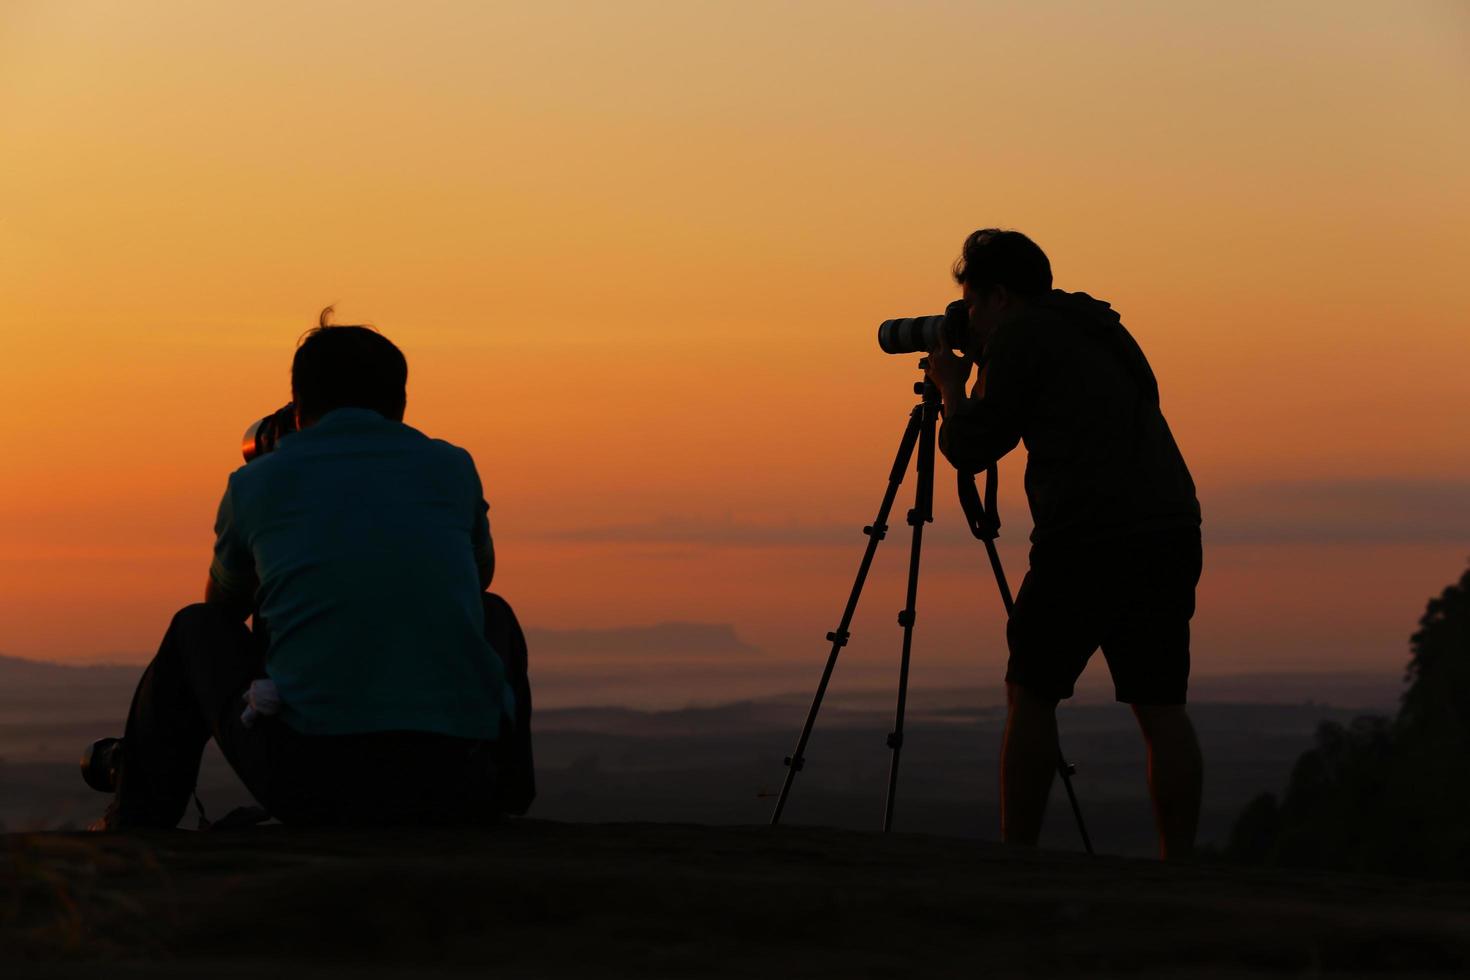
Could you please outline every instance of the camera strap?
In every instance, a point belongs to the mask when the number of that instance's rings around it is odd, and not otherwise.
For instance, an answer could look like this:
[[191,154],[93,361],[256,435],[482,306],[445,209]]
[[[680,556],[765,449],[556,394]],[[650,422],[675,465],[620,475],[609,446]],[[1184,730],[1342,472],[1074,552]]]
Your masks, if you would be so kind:
[[[983,503],[976,482],[976,474],[957,471],[957,486],[958,496],[969,528],[974,537],[983,541],[993,541],[998,537],[1000,525],[997,505],[998,483],[998,464],[993,462],[986,469],[986,485]],[[989,350],[982,350],[974,360],[977,379],[983,373],[989,359]]]
[[959,499],[969,528],[974,537],[983,541],[993,541],[998,537],[1000,526],[997,505],[998,464],[992,463],[986,470],[986,484],[983,503],[976,481],[976,473],[957,472],[957,487]]

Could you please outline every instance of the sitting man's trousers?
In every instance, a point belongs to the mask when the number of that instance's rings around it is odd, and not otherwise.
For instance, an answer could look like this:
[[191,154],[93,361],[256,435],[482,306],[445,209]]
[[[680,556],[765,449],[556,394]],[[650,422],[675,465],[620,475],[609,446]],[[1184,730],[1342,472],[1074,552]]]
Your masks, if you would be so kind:
[[531,704],[524,637],[510,607],[498,595],[484,595],[486,637],[502,660],[517,703],[516,718],[504,721],[499,739],[490,741],[419,732],[378,732],[348,735],[302,735],[274,716],[258,716],[248,728],[241,719],[249,683],[264,676],[265,643],[244,624],[208,603],[188,606],[175,616],[134,695],[124,735],[122,765],[113,815],[115,826],[172,828],[180,823],[195,788],[203,750],[211,736],[260,806],[282,822],[313,825],[400,824],[489,821],[504,813],[524,813],[535,793],[530,737]]

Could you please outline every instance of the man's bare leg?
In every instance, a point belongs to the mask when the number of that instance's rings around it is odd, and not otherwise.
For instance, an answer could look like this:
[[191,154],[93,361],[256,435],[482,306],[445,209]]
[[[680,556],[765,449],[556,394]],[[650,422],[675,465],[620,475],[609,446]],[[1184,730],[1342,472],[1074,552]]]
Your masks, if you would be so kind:
[[1134,705],[1133,710],[1138,720],[1148,749],[1148,780],[1160,841],[1160,856],[1165,860],[1189,857],[1193,852],[1201,807],[1203,768],[1202,756],[1195,730],[1183,705],[1165,706]]
[[1038,842],[1048,797],[1059,755],[1055,702],[1032,695],[1018,685],[1008,684],[1008,711],[1001,758],[1001,836],[1006,843],[1034,846]]

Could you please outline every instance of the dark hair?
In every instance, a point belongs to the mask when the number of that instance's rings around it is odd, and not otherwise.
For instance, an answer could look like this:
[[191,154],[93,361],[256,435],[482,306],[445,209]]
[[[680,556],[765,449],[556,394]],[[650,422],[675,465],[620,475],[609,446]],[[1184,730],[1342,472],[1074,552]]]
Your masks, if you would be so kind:
[[391,419],[401,418],[406,399],[407,362],[400,350],[389,340],[368,325],[331,325],[333,308],[329,306],[321,312],[318,326],[303,336],[294,355],[291,376],[293,399],[303,420],[316,420],[335,408],[352,406],[372,409]]
[[1046,254],[1028,237],[1017,231],[989,228],[975,231],[967,237],[953,268],[954,280],[961,285],[968,285],[974,293],[1001,284],[1023,297],[1036,297],[1052,289],[1051,267]]

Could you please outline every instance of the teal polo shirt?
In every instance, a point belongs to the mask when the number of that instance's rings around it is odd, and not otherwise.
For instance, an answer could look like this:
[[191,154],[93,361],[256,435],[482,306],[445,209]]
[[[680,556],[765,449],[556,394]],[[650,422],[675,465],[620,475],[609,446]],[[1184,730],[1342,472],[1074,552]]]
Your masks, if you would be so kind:
[[490,565],[493,554],[483,490],[469,453],[366,408],[338,408],[231,474],[218,514],[212,576],[227,593],[241,594],[257,581],[256,603],[269,635],[266,669],[282,698],[281,720],[302,734],[331,735],[383,731],[416,731],[485,739],[497,737],[502,713],[514,710],[501,662],[485,638],[479,569]]

